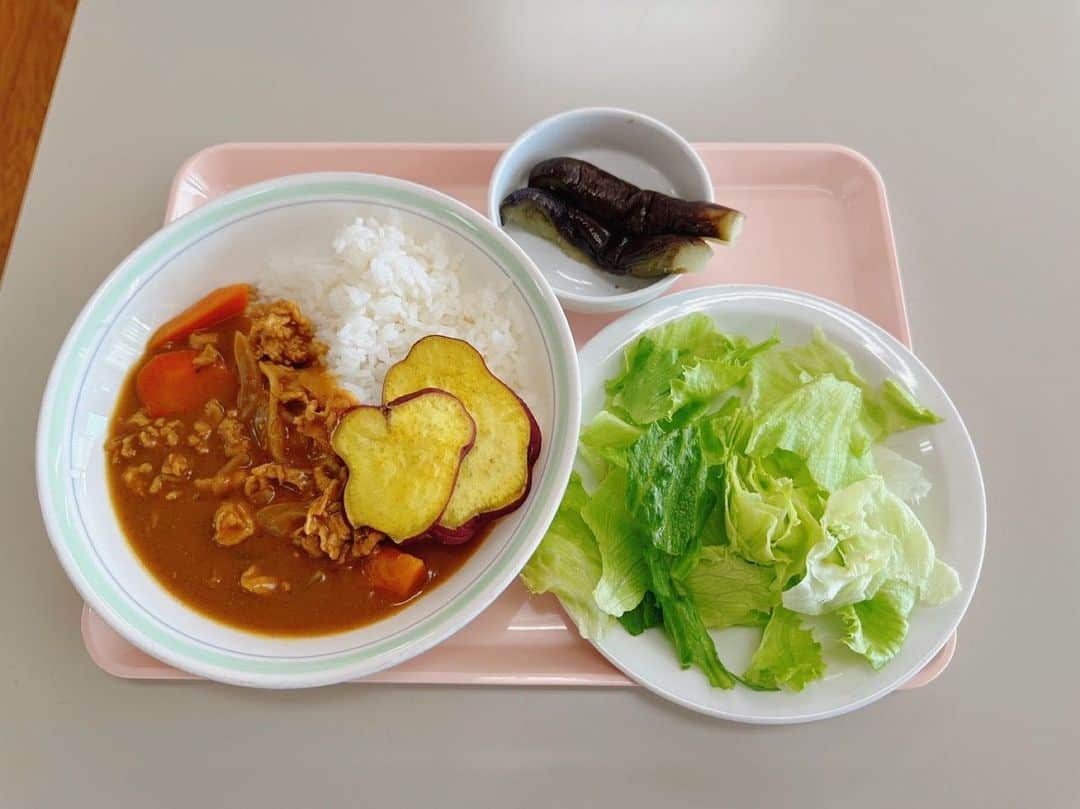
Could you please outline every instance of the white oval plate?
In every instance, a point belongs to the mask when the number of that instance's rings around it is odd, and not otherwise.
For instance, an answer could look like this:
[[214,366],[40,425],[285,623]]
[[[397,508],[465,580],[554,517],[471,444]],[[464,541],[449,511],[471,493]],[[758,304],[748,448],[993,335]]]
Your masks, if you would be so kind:
[[[900,654],[879,672],[842,648],[826,650],[826,677],[807,686],[803,692],[757,692],[739,685],[730,690],[713,689],[698,669],[681,670],[665,635],[657,628],[635,638],[615,625],[595,647],[625,674],[664,698],[701,713],[746,723],[787,724],[828,718],[865,706],[902,685],[936,655],[959,624],[976,586],[984,552],[986,525],[985,493],[979,465],[968,432],[948,396],[926,367],[903,345],[873,322],[835,303],[802,293],[763,286],[705,287],[662,298],[625,315],[598,333],[579,353],[582,380],[582,424],[586,424],[604,404],[604,381],[618,372],[624,348],[643,331],[697,311],[710,315],[724,332],[762,339],[777,329],[785,344],[809,341],[815,326],[851,354],[860,373],[874,384],[892,376],[904,383],[922,403],[944,418],[944,423],[892,436],[888,445],[922,465],[934,488],[915,508],[935,543],[938,555],[957,569],[963,589],[958,597],[938,607],[917,607],[912,617],[909,635]],[[760,637],[760,630],[736,628],[712,633],[722,662],[732,671],[744,671]]]

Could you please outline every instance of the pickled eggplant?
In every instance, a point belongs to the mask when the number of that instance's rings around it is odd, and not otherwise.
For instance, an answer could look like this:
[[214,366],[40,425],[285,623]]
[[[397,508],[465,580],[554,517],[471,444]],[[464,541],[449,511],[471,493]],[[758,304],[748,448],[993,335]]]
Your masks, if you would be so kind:
[[536,188],[523,188],[508,195],[500,205],[500,218],[504,224],[514,224],[555,243],[572,258],[592,264],[610,273],[645,278],[653,278],[703,269],[713,254],[709,246],[701,238],[668,234],[648,236],[623,234],[608,228],[596,219],[568,204],[551,192]]
[[529,174],[529,186],[552,192],[568,204],[597,219],[610,228],[635,236],[670,234],[711,239],[733,245],[742,229],[743,213],[714,203],[682,200],[652,190],[644,190],[585,161],[567,157],[556,157],[539,162]]

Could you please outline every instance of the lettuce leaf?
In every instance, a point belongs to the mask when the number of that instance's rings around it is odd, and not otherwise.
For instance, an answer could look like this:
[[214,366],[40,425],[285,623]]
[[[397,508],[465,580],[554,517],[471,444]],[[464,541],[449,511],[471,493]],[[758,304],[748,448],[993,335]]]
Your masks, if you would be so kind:
[[684,580],[683,585],[706,627],[714,630],[732,626],[762,626],[768,621],[771,610],[779,603],[779,593],[773,587],[774,571],[769,567],[752,564],[734,553],[730,548],[719,546],[703,547],[698,563]]
[[[606,463],[625,470],[627,466],[627,450],[641,435],[642,429],[626,421],[608,410],[601,410],[583,430],[581,436],[581,445],[593,452],[595,457],[601,459]],[[603,473],[607,469],[602,469],[598,472]]]
[[920,603],[930,606],[936,606],[957,596],[962,591],[957,571],[949,565],[937,559],[926,584],[921,593]]
[[906,582],[893,580],[885,583],[872,598],[840,609],[836,612],[844,628],[841,641],[855,652],[863,655],[874,669],[880,669],[899,652],[908,632],[908,618],[915,604],[917,594],[915,588]]
[[815,640],[811,631],[803,628],[799,615],[781,606],[776,606],[764,630],[761,642],[754,654],[743,678],[747,683],[758,688],[773,690],[783,687],[795,691],[801,691],[810,682],[821,677],[826,669],[821,645]]
[[807,552],[806,574],[798,584],[783,593],[783,603],[788,609],[810,615],[819,615],[872,598],[886,579],[897,579],[920,590],[926,586],[935,563],[935,551],[924,528],[908,507],[886,489],[881,477],[870,477],[831,495],[821,522],[823,537]]
[[637,636],[647,629],[662,625],[662,615],[655,597],[651,592],[646,592],[645,596],[639,604],[632,610],[626,612],[617,619],[630,635]]
[[942,419],[917,401],[911,393],[896,380],[887,379],[881,387],[868,398],[867,405],[868,418],[877,429],[873,432],[875,440],[880,440],[893,434],[920,426],[940,423]]
[[755,356],[766,351],[779,342],[776,335],[756,344],[739,337],[731,338],[719,335],[725,345],[714,359],[697,353],[695,362],[686,362],[679,379],[672,381],[673,413],[702,413],[724,393],[734,393],[747,377],[751,369],[751,362]]
[[676,412],[698,414],[704,412],[717,397],[741,384],[751,370],[751,361],[759,354],[765,352],[779,341],[775,336],[758,343],[752,343],[742,338],[730,338],[719,331],[709,316],[700,313],[666,323],[643,334],[625,352],[622,373],[607,382],[608,408],[627,415],[632,422],[643,425],[672,417]]
[[605,613],[617,617],[637,606],[643,598],[648,585],[648,574],[643,555],[646,539],[638,523],[626,506],[627,475],[623,470],[613,469],[605,478],[590,500],[581,510],[581,516],[595,538],[600,554],[602,571],[593,591],[594,602]]
[[870,441],[879,441],[896,432],[940,422],[940,418],[923,406],[896,380],[887,380],[879,387],[872,386],[857,372],[849,355],[827,339],[821,329],[815,329],[812,339],[806,344],[768,353],[756,360],[749,376],[748,404],[755,413],[765,413],[795,390],[808,382],[828,376],[858,387],[862,393],[862,407],[859,417],[862,431]]
[[647,336],[662,348],[675,350],[681,353],[700,358],[716,358],[731,351],[736,345],[731,339],[719,331],[711,317],[702,313],[694,313],[684,317],[672,320],[647,332]]
[[810,499],[804,491],[796,490],[793,500],[795,506],[797,521],[791,530],[777,540],[773,547],[775,579],[774,588],[784,591],[793,580],[799,580],[806,572],[806,563],[810,549],[822,541],[823,533],[820,523],[810,505]]
[[753,458],[765,458],[778,449],[800,456],[816,484],[831,492],[873,473],[873,463],[869,444],[859,422],[863,397],[859,387],[827,375],[796,388],[759,417],[748,440],[746,451]]
[[[718,498],[703,526],[701,534],[701,541],[702,547],[717,546],[725,546],[730,544],[725,527],[725,508],[722,498]],[[723,484],[710,483],[710,487],[715,491],[719,490]]]
[[683,364],[679,351],[673,348],[665,348],[647,334],[637,340],[626,352],[623,373],[607,383],[608,408],[624,412],[635,422],[643,425],[670,416],[674,408],[671,389],[672,381],[681,375]]
[[764,565],[777,561],[773,546],[785,539],[798,523],[791,480],[784,478],[777,480],[763,472],[755,462],[733,454],[725,465],[725,530],[732,548],[749,561]]
[[734,687],[736,679],[724,666],[719,658],[713,641],[693,601],[681,592],[673,574],[674,559],[654,547],[648,547],[645,552],[651,578],[651,588],[654,594],[665,631],[672,643],[681,667],[685,669],[696,664],[704,673],[712,686],[726,689]]
[[664,628],[673,645],[681,667],[685,670],[694,664],[703,671],[712,686],[727,689],[734,687],[736,679],[724,666],[718,656],[715,645],[694,605],[685,597],[674,598],[657,596]]
[[679,378],[671,382],[672,412],[700,403],[708,403],[741,382],[749,374],[750,366],[744,362],[721,359],[712,360],[701,359],[683,369]]
[[827,339],[819,329],[815,329],[811,341],[805,344],[773,351],[757,359],[749,377],[748,407],[757,414],[766,413],[797,389],[808,382],[827,376],[849,383],[865,391],[869,386],[857,372],[849,355]]
[[598,546],[590,530],[581,517],[581,510],[589,500],[580,479],[575,473],[571,478],[558,511],[540,544],[522,571],[521,577],[526,587],[534,594],[554,593],[585,639],[599,639],[612,622],[612,618],[599,607],[593,598],[593,592],[601,577],[602,565]]
[[683,557],[677,567],[683,575],[693,566],[697,550],[700,546],[703,526],[715,502],[715,497],[708,484],[708,468],[705,462],[697,429],[692,425],[668,433],[654,423],[630,449],[627,475],[626,502],[651,545],[669,555]]
[[716,411],[699,420],[697,424],[703,455],[708,466],[719,466],[725,464],[730,455],[740,446],[744,445],[750,427],[743,416],[739,400],[733,396],[724,401]]
[[879,445],[872,448],[872,452],[875,466],[890,492],[907,503],[917,503],[931,491],[930,481],[926,477],[921,466],[887,447]]

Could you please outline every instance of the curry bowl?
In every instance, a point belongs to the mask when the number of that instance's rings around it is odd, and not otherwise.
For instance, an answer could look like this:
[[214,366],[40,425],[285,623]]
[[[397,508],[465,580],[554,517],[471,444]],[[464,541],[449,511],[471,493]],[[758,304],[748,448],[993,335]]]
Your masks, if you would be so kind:
[[[580,415],[577,355],[567,321],[548,283],[523,251],[502,231],[463,204],[425,187],[377,175],[325,173],[286,177],[237,190],[194,211],[150,237],[109,275],[80,313],[57,356],[43,398],[37,437],[37,478],[39,498],[48,534],[62,566],[87,603],[122,636],[152,656],[193,674],[237,685],[276,688],[317,686],[359,678],[397,664],[438,644],[477,616],[512,581],[532,553],[554,515],[572,467]],[[498,519],[459,568],[440,583],[373,623],[327,634],[258,632],[221,622],[178,598],[149,571],[125,534],[111,495],[105,448],[120,394],[152,331],[186,305],[223,285],[258,282],[270,267],[295,266],[301,284],[304,262],[324,252],[331,235],[359,216],[388,217],[407,230],[444,243],[457,257],[462,289],[497,289],[497,305],[519,334],[513,359],[522,387],[517,392],[532,414],[542,439],[520,507]]]

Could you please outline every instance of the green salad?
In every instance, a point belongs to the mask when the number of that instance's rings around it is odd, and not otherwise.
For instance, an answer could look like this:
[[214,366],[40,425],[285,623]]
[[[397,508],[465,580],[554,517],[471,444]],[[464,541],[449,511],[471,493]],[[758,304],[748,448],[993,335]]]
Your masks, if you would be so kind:
[[[625,352],[622,372],[606,382],[606,405],[582,431],[579,451],[597,485],[588,487],[574,474],[553,523],[521,576],[532,593],[554,592],[585,638],[598,638],[616,622],[633,635],[658,626],[667,634],[682,667],[699,666],[714,687],[800,690],[825,672],[822,641],[838,641],[878,670],[902,648],[914,606],[940,604],[961,590],[956,571],[940,560],[925,529],[910,506],[930,489],[920,467],[881,444],[890,434],[941,421],[894,380],[873,387],[858,374],[850,357],[818,332],[806,345],[785,346],[775,337],[759,343],[721,333],[709,317],[696,313],[642,334]],[[738,626],[759,627],[762,637],[746,671],[736,675],[723,665],[709,631]]]

